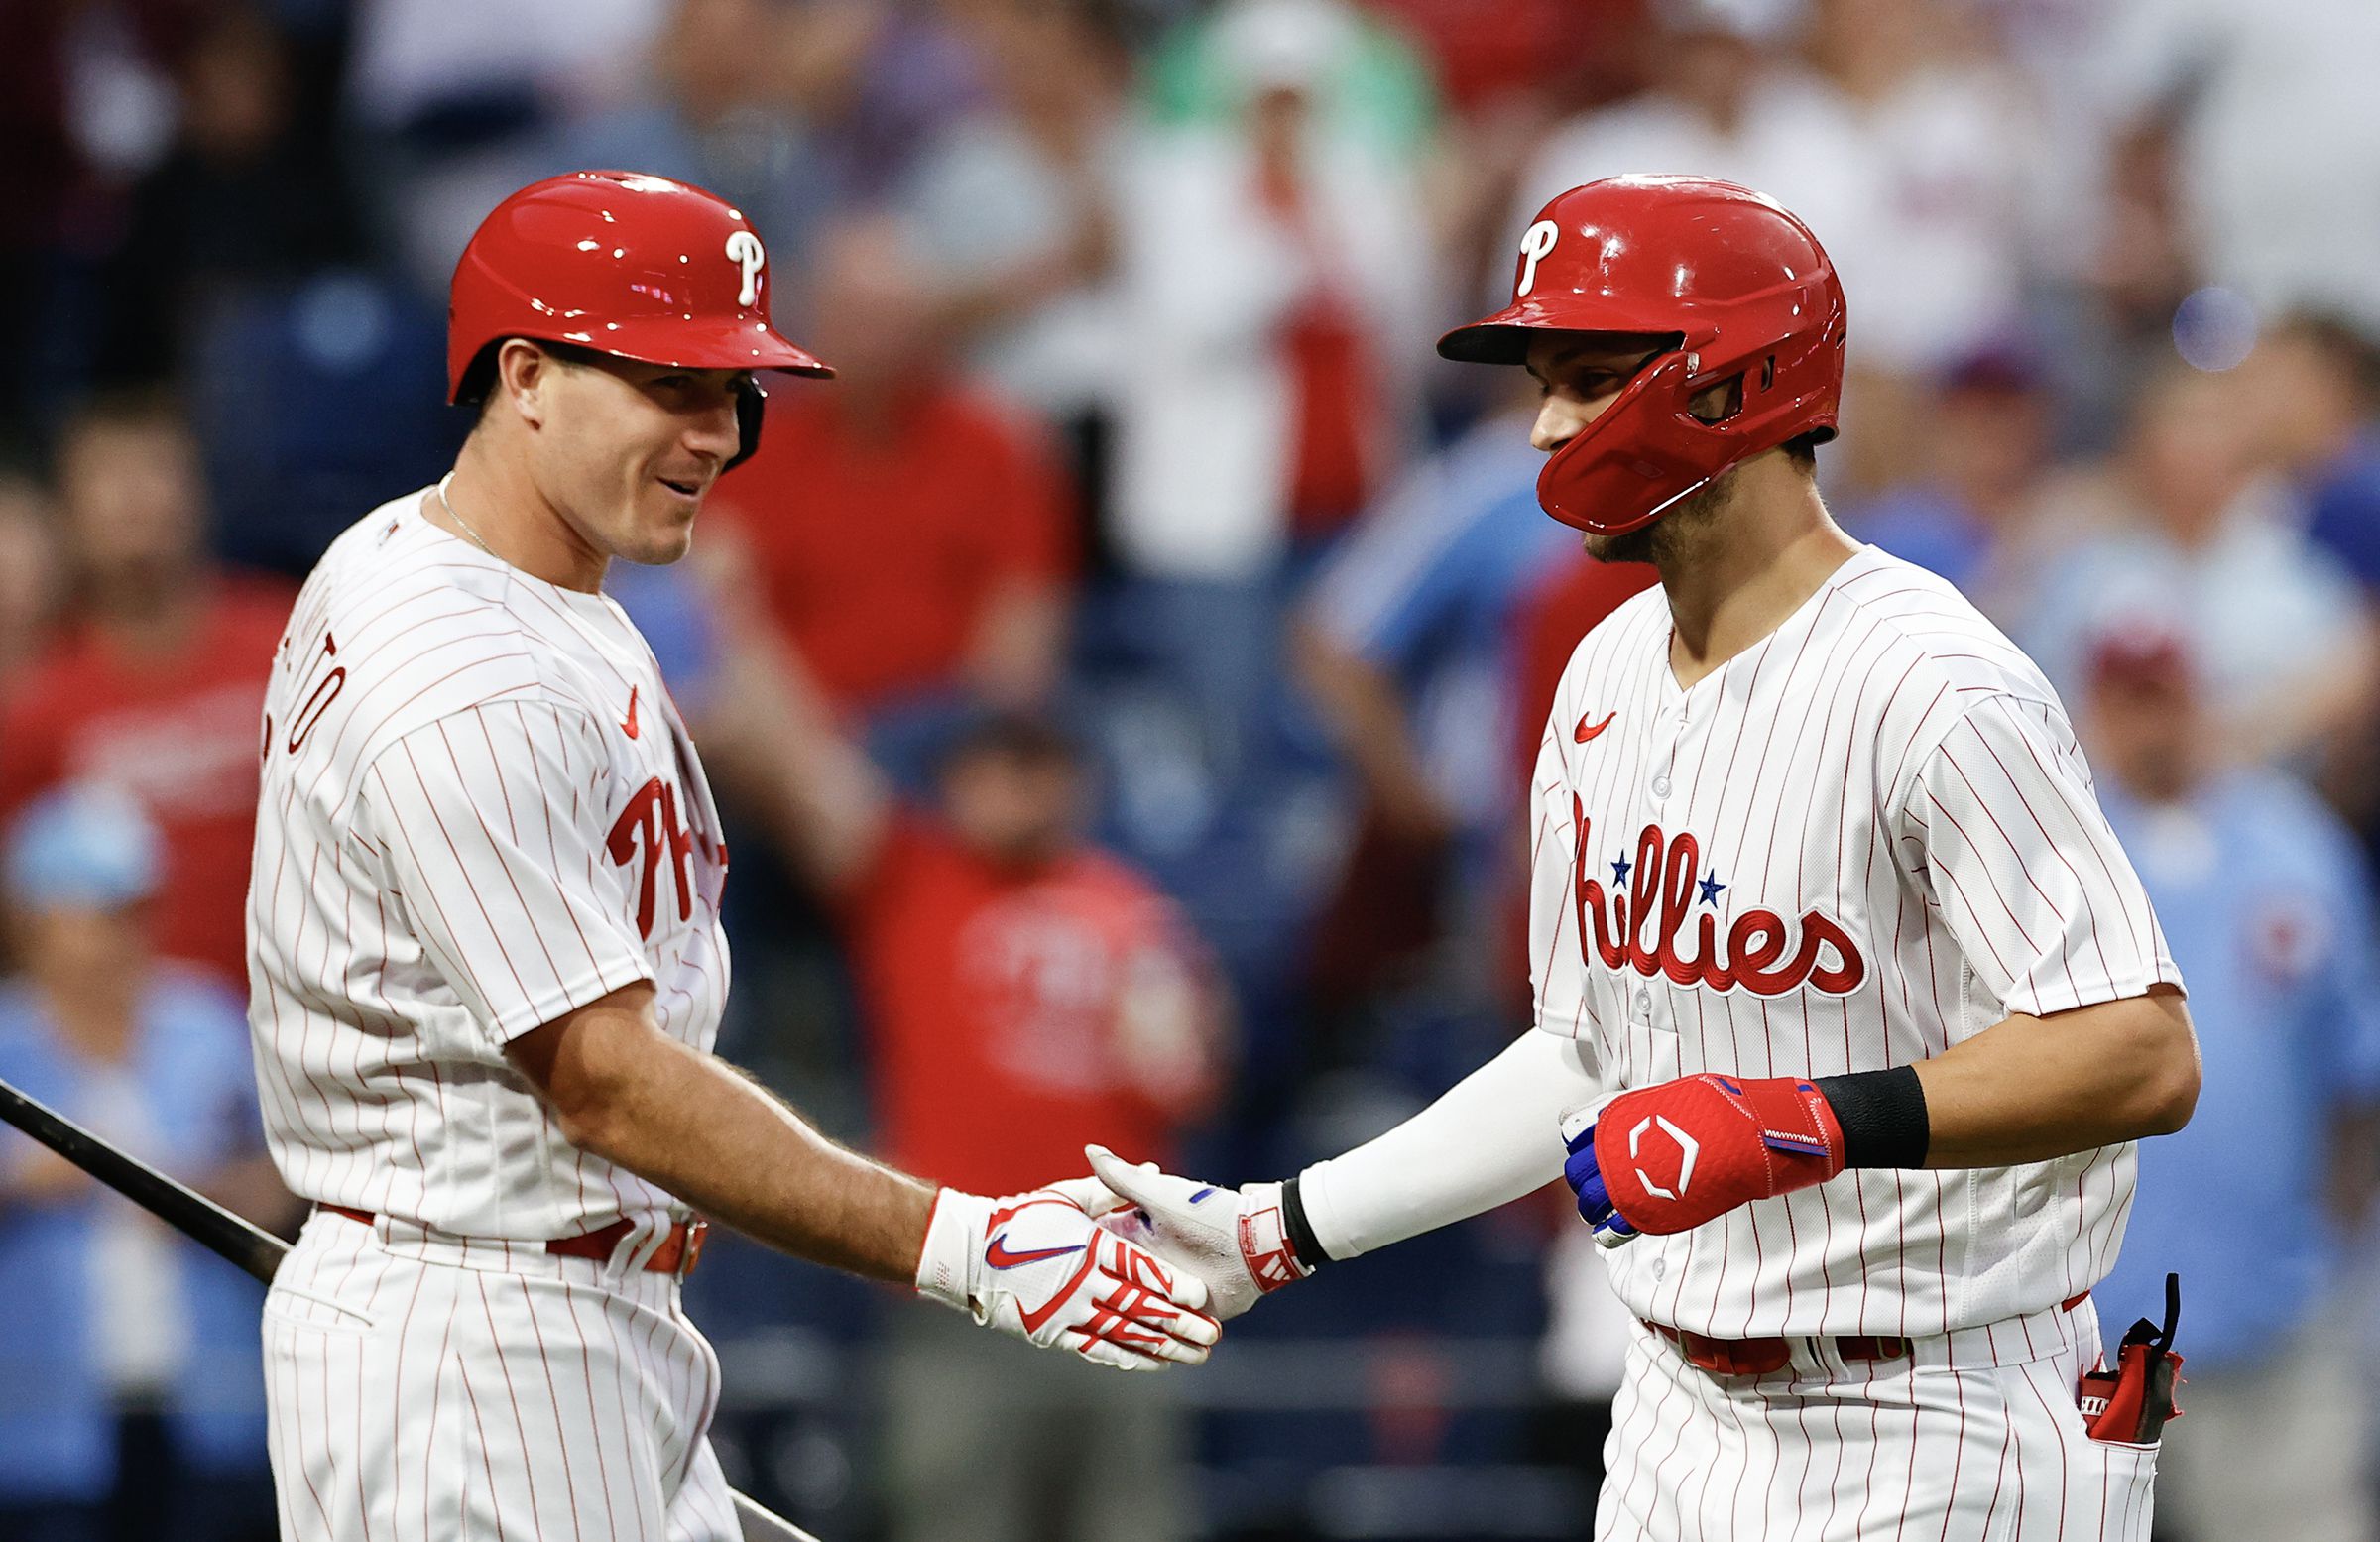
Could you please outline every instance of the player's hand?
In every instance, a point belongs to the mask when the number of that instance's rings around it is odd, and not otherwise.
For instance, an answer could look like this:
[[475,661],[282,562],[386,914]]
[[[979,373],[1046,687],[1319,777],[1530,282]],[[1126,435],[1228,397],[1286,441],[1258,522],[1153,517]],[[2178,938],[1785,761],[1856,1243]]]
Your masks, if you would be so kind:
[[1178,1268],[1201,1279],[1209,1290],[1209,1311],[1221,1321],[1247,1311],[1261,1295],[1308,1276],[1313,1271],[1298,1260],[1283,1228],[1279,1183],[1255,1183],[1235,1190],[1166,1174],[1152,1164],[1130,1165],[1101,1145],[1085,1147],[1098,1180],[1115,1199],[1090,1205],[1102,1226],[1134,1241]]
[[1204,1311],[1209,1293],[1199,1277],[1171,1268],[1137,1245],[1097,1225],[1081,1200],[1085,1182],[1072,1189],[1054,1188],[995,1199],[944,1189],[937,1194],[915,1279],[919,1292],[970,1313],[979,1322],[1048,1348],[1071,1350],[1098,1364],[1127,1370],[1160,1369],[1170,1363],[1201,1364],[1220,1336],[1220,1324]]
[[1569,1154],[1564,1173],[1582,1215],[1605,1245],[1618,1245],[1640,1233],[1663,1235],[1690,1230],[1741,1205],[1822,1183],[1843,1170],[1844,1139],[1827,1098],[1810,1081],[1792,1078],[1742,1079],[1706,1073],[1616,1095],[1566,1116],[1561,1128]]

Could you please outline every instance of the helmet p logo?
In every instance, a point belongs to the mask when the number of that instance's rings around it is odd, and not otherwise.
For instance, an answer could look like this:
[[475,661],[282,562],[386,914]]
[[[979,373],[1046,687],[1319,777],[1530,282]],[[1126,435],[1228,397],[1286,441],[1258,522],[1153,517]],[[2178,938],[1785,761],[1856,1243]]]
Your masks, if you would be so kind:
[[1522,263],[1514,293],[1515,299],[1525,297],[1532,292],[1539,263],[1552,252],[1559,236],[1559,226],[1551,220],[1542,220],[1532,225],[1525,233],[1521,245]]
[[747,307],[754,305],[758,297],[761,274],[766,261],[765,247],[757,235],[749,230],[737,230],[730,234],[725,245],[725,255],[740,266],[742,278],[738,303]]

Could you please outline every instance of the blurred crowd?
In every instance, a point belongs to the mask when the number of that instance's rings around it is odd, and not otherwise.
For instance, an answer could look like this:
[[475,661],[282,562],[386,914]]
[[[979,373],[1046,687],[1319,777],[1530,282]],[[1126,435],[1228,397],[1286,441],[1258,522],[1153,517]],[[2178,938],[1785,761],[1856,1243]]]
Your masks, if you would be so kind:
[[[2183,1274],[2190,1383],[2164,1459],[2159,1535],[2173,1542],[2371,1542],[2380,1029],[2371,871],[2380,818],[2380,119],[2368,92],[2380,8],[2357,0],[7,0],[0,12],[0,1073],[274,1227],[296,1214],[262,1160],[246,1055],[242,935],[260,697],[296,582],[339,530],[440,474],[469,424],[441,403],[444,285],[471,228],[514,186],[576,166],[680,176],[736,200],[770,241],[779,325],[839,368],[834,383],[773,382],[763,450],[717,488],[688,563],[613,574],[700,740],[730,827],[738,984],[722,1045],[828,1127],[925,1175],[994,1194],[1077,1172],[1085,1139],[1229,1181],[1285,1174],[1401,1119],[1526,1027],[1516,802],[1546,700],[1575,640],[1650,574],[1593,563],[1535,507],[1526,396],[1433,356],[1435,334],[1503,299],[1518,232],[1554,192],[1624,171],[1715,173],[1775,194],[1821,234],[1849,292],[1852,385],[1821,485],[1847,530],[1954,579],[2051,672],[2189,980],[2207,1072],[2195,1124],[2142,1151],[2140,1202],[2099,1310],[2117,1331]],[[729,1365],[720,1437],[737,1482],[835,1539],[1583,1536],[1618,1341],[1582,1230],[1534,1202],[1357,1263],[1235,1326],[1233,1350],[1198,1375],[1108,1379],[849,1282],[722,1245],[687,1288]],[[250,1284],[11,1135],[0,1140],[0,1536],[228,1541],[272,1534]]]

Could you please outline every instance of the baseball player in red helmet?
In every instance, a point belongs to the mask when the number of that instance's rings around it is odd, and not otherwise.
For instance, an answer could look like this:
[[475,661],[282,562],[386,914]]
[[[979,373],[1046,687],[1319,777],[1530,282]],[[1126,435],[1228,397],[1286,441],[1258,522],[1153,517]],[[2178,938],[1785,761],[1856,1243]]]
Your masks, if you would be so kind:
[[1096,1171],[1124,1203],[1107,1222],[1207,1279],[1222,1317],[1340,1260],[1506,1202],[1565,1176],[1635,1320],[1595,1534],[1625,1539],[2147,1538],[2154,1445],[2094,1438],[2077,1392],[2102,1352],[2090,1291],[2116,1253],[2133,1185],[2135,1139],[2177,1128],[2192,1112],[2200,1071],[2178,975],[2141,887],[2103,820],[2065,710],[2036,667],[1944,580],[1844,535],[1816,491],[1815,448],[1835,435],[1845,349],[1845,299],[1821,243],[1794,215],[1753,190],[1699,178],[1625,177],[1558,196],[1522,236],[1509,306],[1441,340],[1446,357],[1526,368],[1542,387],[1540,502],[1601,556],[1651,560],[1662,580],[1585,637],[1563,677],[1529,789],[1534,1031],[1389,1134],[1282,1182],[1212,1190],[1094,1151]]
[[452,1542],[452,1538],[726,1539],[739,1529],[705,1432],[719,1396],[719,1363],[678,1306],[708,1216],[799,1256],[915,1288],[993,1327],[1123,1369],[1204,1361],[1217,1333],[1201,1283],[1093,1224],[1077,1188],[991,1199],[939,1189],[840,1148],[711,1053],[731,973],[719,909],[728,854],[700,764],[646,644],[601,587],[610,561],[670,562],[683,555],[712,483],[755,447],[759,372],[831,373],[771,326],[768,250],[742,214],[708,192],[656,177],[589,171],[524,187],[489,214],[456,268],[450,325],[451,394],[481,415],[450,475],[378,508],[334,542],[307,582],[281,643],[263,728],[264,772],[248,921],[254,1045],[271,1149],[286,1183],[316,1207],[264,1307],[273,1457],[284,1537],[311,1542]]

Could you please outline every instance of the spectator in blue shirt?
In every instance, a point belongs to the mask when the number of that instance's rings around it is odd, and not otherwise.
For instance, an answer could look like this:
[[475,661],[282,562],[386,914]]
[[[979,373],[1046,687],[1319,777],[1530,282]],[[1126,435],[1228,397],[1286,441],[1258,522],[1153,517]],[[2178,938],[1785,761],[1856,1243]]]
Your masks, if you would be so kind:
[[[1498,897],[1509,890],[1507,842],[1527,765],[1514,765],[1516,621],[1531,587],[1565,564],[1585,562],[1575,533],[1544,516],[1534,494],[1544,455],[1528,446],[1525,410],[1516,403],[1406,471],[1363,516],[1324,565],[1293,616],[1291,635],[1298,673],[1362,794],[1363,816],[1332,895],[1321,911],[1308,950],[1317,1022],[1417,978],[1454,986],[1465,1001],[1492,989]],[[1452,970],[1413,967],[1426,961],[1457,965]]]
[[1530,583],[1577,552],[1577,534],[1542,515],[1534,488],[1545,457],[1528,445],[1525,419],[1497,412],[1439,453],[1420,462],[1368,511],[1321,571],[1299,609],[1295,631],[1302,673],[1378,816],[1399,835],[1425,840],[1492,828],[1517,795],[1520,774],[1509,766],[1510,732],[1504,695],[1511,615]]
[[2380,590],[2380,340],[2342,319],[2308,313],[2284,318],[2263,337],[2242,369],[2243,396],[2261,417],[2273,456],[2296,483],[2307,504],[2310,535],[2333,554],[2367,589]]
[[[2339,317],[2303,312],[2275,323],[2239,370],[2243,396],[2262,428],[2268,453],[2293,485],[2303,508],[2306,534],[2360,585],[2368,603],[2380,604],[2380,336]],[[2319,773],[2324,795],[2362,831],[2368,852],[2380,853],[2380,702],[2365,694],[2360,720],[2351,720]]]
[[2373,601],[2335,557],[2307,534],[2296,494],[2276,472],[2251,388],[2238,374],[2202,373],[2177,359],[2150,373],[2135,403],[2127,442],[2095,478],[2077,478],[2055,496],[2054,525],[2082,533],[2052,559],[2031,562],[2031,593],[1998,619],[2062,693],[2077,693],[2089,641],[2133,615],[2165,619],[2187,635],[2202,703],[2217,736],[2239,758],[2303,767],[2355,738],[2380,680],[2380,633]]
[[[273,1531],[258,1325],[263,1287],[14,1131],[0,1130],[0,1534],[14,1542],[100,1542],[125,1535],[184,1542],[240,1542]],[[160,853],[156,831],[128,798],[87,787],[67,787],[31,803],[9,830],[1,867],[24,972],[0,982],[0,1076],[115,1142],[251,1215],[271,1221],[290,1203],[264,1155],[243,1003],[203,971],[149,957],[142,910],[158,885]]]
[[2346,828],[2304,787],[2276,770],[2227,768],[2180,633],[2151,627],[2098,635],[2087,655],[2082,719],[2103,807],[2139,872],[2187,979],[2204,1066],[2203,1093],[2188,1130],[2140,1144],[2138,1193],[2115,1268],[2094,1293],[2110,1340],[2136,1317],[2161,1315],[2165,1273],[2183,1276],[2184,1417],[2168,1427],[2158,1479],[2158,1535],[2185,1542],[2369,1542],[2375,1517],[2360,1469],[2360,1428],[2369,1403],[2351,1324],[2329,1311],[2339,1288],[2342,1233],[2368,1214],[2374,1176],[2372,1115],[2380,1100],[2380,977],[2375,968],[2370,877]]
[[1366,816],[1312,943],[1312,981],[1325,996],[1361,997],[1372,982],[1395,982],[1442,941],[1456,944],[1436,960],[1456,967],[1427,973],[1465,998],[1486,1001],[1526,970],[1504,955],[1514,920],[1515,811],[1544,721],[1552,682],[1580,637],[1624,599],[1655,580],[1649,565],[1597,563],[1585,555],[1575,532],[1543,515],[1535,488],[1545,457],[1527,443],[1537,389],[1530,381],[1525,394],[1405,473],[1364,516],[1328,560],[1300,604],[1291,629],[1299,674],[1363,795]]

